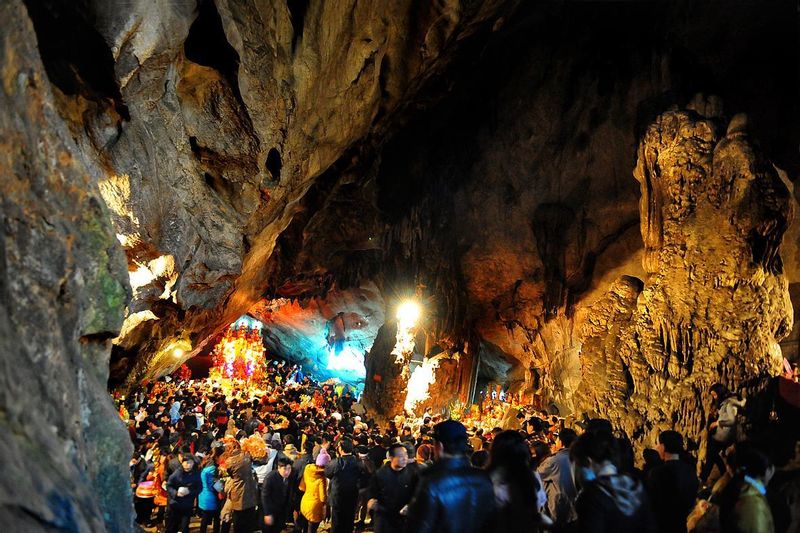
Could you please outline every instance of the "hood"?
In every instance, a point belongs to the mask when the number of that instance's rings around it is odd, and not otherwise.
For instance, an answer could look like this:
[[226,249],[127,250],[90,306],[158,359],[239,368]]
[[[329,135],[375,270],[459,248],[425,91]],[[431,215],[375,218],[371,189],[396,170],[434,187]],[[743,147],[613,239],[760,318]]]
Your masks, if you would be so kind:
[[616,507],[626,516],[631,516],[640,508],[643,497],[643,490],[641,484],[637,481],[625,475],[613,475],[615,476],[600,477],[597,482],[600,489],[612,499]]

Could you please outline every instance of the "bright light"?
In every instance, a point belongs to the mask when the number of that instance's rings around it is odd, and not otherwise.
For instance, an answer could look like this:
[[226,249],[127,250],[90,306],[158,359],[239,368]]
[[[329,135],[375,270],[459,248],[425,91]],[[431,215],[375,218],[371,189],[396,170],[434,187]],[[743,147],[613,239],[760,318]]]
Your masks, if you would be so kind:
[[410,328],[415,326],[421,315],[421,309],[419,305],[412,300],[406,300],[400,304],[397,310],[396,319],[403,325],[400,327]]
[[179,358],[183,356],[185,352],[184,351],[183,349],[179,348],[175,348],[173,351],[173,355],[175,358]]
[[364,359],[364,355],[358,350],[346,344],[338,355],[330,348],[328,352],[328,357],[327,370],[336,371],[344,373],[352,373],[361,378],[366,377],[366,372]]
[[404,407],[407,413],[414,414],[414,410],[419,403],[424,401],[430,397],[429,388],[436,380],[435,372],[439,365],[439,360],[432,358],[426,358],[421,365],[414,370],[409,379],[407,386],[407,394]]

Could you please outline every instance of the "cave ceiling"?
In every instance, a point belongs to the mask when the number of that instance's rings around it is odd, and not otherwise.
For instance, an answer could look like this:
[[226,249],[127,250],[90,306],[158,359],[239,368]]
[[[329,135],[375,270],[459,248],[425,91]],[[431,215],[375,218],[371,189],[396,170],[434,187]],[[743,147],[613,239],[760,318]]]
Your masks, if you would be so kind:
[[[726,121],[741,111],[749,114],[748,127],[790,186],[798,171],[796,123],[786,121],[798,102],[786,75],[794,72],[792,31],[780,9],[700,5],[650,6],[535,5],[513,1],[421,3],[389,2],[262,2],[205,0],[152,5],[148,2],[26,2],[58,111],[71,131],[109,209],[116,234],[127,258],[133,296],[111,358],[112,383],[129,383],[170,371],[177,365],[170,347],[187,342],[196,354],[228,324],[244,313],[274,321],[270,350],[312,367],[325,365],[325,354],[303,343],[324,339],[330,322],[340,313],[370,318],[362,348],[368,351],[385,316],[400,298],[415,293],[426,302],[430,344],[455,350],[482,345],[482,379],[535,386],[546,375],[558,382],[580,381],[580,366],[573,363],[585,314],[624,275],[645,281],[645,249],[640,228],[640,187],[633,175],[639,139],[659,114],[677,107]],[[797,246],[789,245],[786,254],[798,256]],[[796,266],[786,267],[792,282]]]

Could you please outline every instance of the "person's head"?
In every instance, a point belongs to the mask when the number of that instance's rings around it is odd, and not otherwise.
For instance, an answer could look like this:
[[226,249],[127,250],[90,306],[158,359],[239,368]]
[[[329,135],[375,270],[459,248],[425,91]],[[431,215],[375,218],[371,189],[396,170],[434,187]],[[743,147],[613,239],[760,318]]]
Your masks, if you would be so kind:
[[435,453],[437,457],[460,456],[464,454],[468,447],[468,442],[466,429],[460,422],[453,420],[446,420],[435,425],[433,433],[434,447]]
[[577,438],[577,433],[573,429],[569,428],[565,428],[560,430],[558,438],[563,448],[570,448]]
[[212,447],[210,451],[204,456],[200,466],[204,468],[207,466],[219,464],[219,458],[222,456],[223,448],[218,446],[216,447]]
[[288,457],[282,456],[276,459],[277,465],[277,470],[279,474],[282,478],[287,479],[291,473],[292,467],[292,461]]
[[353,450],[353,441],[348,438],[343,438],[339,443],[338,447],[340,454],[345,455],[352,454]]
[[710,393],[712,398],[715,402],[719,403],[728,397],[730,394],[726,386],[720,383],[714,383],[710,388]]
[[417,448],[416,453],[416,461],[419,463],[425,463],[432,460],[433,456],[433,448],[431,444],[423,443]]
[[401,470],[407,466],[409,457],[406,447],[401,443],[393,443],[390,447],[387,453],[390,462],[390,466],[393,470],[397,471]]
[[314,438],[307,438],[303,446],[303,451],[307,454],[312,454],[316,445],[316,442]]
[[400,443],[406,448],[407,455],[411,462],[415,456],[416,452],[416,448],[414,444],[413,440],[406,440]]
[[488,467],[492,470],[502,467],[510,470],[520,468],[529,468],[531,463],[531,452],[529,446],[519,432],[511,430],[506,430],[499,433],[493,440],[489,452],[490,458]]
[[650,467],[655,466],[661,463],[661,455],[659,451],[651,448],[648,448],[643,451],[643,456],[645,467]]
[[748,442],[736,444],[735,454],[733,461],[738,475],[745,476],[761,481],[764,485],[768,484],[773,475],[775,470],[768,457],[762,452],[754,447]]
[[532,455],[533,462],[538,466],[541,462],[551,454],[551,450],[549,445],[545,441],[538,440],[534,441],[530,448]]
[[662,460],[676,459],[680,454],[684,452],[684,444],[682,435],[676,431],[670,430],[660,432],[658,439],[658,444],[657,448],[659,455]]
[[470,461],[471,465],[475,468],[481,469],[485,469],[489,465],[490,457],[489,452],[485,450],[480,450],[475,452],[471,454]]
[[599,471],[610,465],[617,466],[619,461],[618,454],[618,444],[612,434],[606,431],[587,431],[575,441],[570,449],[570,459],[581,471],[583,480],[593,479]]
[[183,455],[181,463],[184,471],[188,472],[192,471],[195,465],[195,458],[191,454]]

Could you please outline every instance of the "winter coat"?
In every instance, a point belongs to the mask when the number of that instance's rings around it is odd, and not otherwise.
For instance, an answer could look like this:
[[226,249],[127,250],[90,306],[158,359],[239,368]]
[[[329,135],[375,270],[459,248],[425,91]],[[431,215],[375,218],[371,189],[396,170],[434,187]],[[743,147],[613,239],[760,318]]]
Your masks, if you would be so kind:
[[734,397],[730,397],[722,401],[718,411],[717,426],[711,436],[715,441],[725,444],[730,444],[736,439],[736,419],[739,409],[745,406],[745,402],[739,400]]
[[555,524],[564,525],[573,522],[577,519],[574,503],[577,496],[577,492],[573,478],[569,456],[569,449],[565,448],[544,459],[537,470],[541,477],[547,499],[546,507],[549,515]]
[[338,503],[354,502],[357,500],[358,492],[358,485],[362,472],[362,467],[357,458],[351,455],[346,455],[332,460],[325,468],[325,476],[331,480],[329,493],[329,497],[332,507],[337,507]]
[[733,526],[733,530],[737,533],[774,533],[774,527],[772,515],[766,498],[759,490],[749,483],[744,483],[739,497],[734,507]]
[[487,473],[480,470],[473,469],[465,456],[439,460],[421,473],[419,483],[409,508],[407,530],[416,533],[473,533],[493,531],[495,516],[495,498],[493,485]]
[[252,467],[252,463],[249,454],[239,452],[229,457],[226,461],[225,467],[230,477],[230,481],[226,487],[227,496],[230,501],[232,510],[237,511],[250,509],[255,507],[257,502],[257,486]]
[[[193,509],[195,499],[201,491],[201,485],[200,474],[194,467],[191,471],[187,472],[183,468],[174,472],[169,478],[167,485],[167,491],[169,495],[169,507],[178,509],[189,510]],[[185,487],[189,489],[189,493],[184,496],[178,496],[177,492],[180,487]]]
[[200,476],[201,477],[202,489],[198,497],[198,505],[201,510],[212,511],[219,509],[219,503],[218,492],[215,490],[214,485],[216,481],[216,476],[217,466],[210,464],[202,469]]
[[304,470],[303,477],[299,489],[304,492],[300,506],[301,514],[310,522],[317,523],[321,522],[324,516],[325,508],[325,503],[327,500],[327,481],[323,467],[316,466],[315,464],[308,464]]
[[578,522],[577,530],[586,533],[617,533],[630,531],[655,533],[656,527],[647,497],[641,483],[627,476],[616,475],[601,476],[587,484],[579,494],[576,503]]
[[266,516],[272,515],[275,521],[274,524],[280,526],[284,526],[291,509],[291,500],[292,494],[291,479],[285,479],[280,475],[278,471],[272,471],[266,477],[261,489],[261,493],[263,514]]
[[693,467],[685,461],[679,460],[668,460],[663,464],[655,467],[648,473],[647,486],[658,528],[661,533],[685,533],[687,529],[687,519],[695,504],[699,482]]

